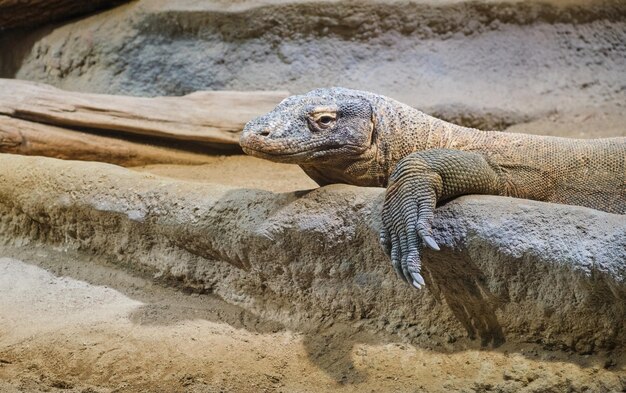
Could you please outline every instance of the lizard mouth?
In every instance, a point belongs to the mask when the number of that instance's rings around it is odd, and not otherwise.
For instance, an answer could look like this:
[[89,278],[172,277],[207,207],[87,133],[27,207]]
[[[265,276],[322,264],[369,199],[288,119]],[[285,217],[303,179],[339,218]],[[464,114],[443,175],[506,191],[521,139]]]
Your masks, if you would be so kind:
[[266,145],[262,150],[251,146],[242,144],[242,148],[245,153],[249,155],[277,162],[286,163],[294,163],[298,164],[312,161],[321,157],[332,155],[335,153],[346,153],[350,151],[354,151],[361,150],[357,146],[343,144],[345,145],[330,147],[324,146],[314,147],[307,149],[295,151],[290,151],[286,149],[282,151],[277,151],[277,149],[268,149]]
[[282,152],[270,151],[266,149],[257,149],[247,146],[242,146],[243,151],[247,154],[253,156],[260,158],[276,161],[284,161],[292,159],[305,158],[312,151],[308,150],[295,152]]
[[344,141],[323,141],[315,139],[301,138],[303,139],[282,139],[280,138],[272,139],[245,130],[240,139],[240,145],[246,154],[276,162],[300,164],[316,161],[322,161],[326,158],[342,155],[349,157],[361,154],[368,147],[352,143],[347,143]]

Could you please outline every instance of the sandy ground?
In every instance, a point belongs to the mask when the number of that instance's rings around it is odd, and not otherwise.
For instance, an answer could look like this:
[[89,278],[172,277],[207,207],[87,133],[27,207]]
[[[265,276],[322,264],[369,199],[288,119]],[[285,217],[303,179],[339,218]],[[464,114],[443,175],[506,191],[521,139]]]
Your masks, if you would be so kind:
[[555,112],[548,115],[526,123],[520,123],[511,126],[504,131],[512,132],[516,132],[563,137],[587,139],[592,138],[626,137],[626,111],[624,107],[626,104],[608,105],[582,107],[574,111]]
[[[187,294],[153,285],[149,280],[129,275],[119,269],[60,250],[30,248],[0,250],[0,391],[5,392],[295,392],[332,391],[358,392],[537,391],[620,391],[626,387],[625,359],[613,359],[609,362],[602,358],[544,351],[532,346],[443,353],[421,349],[405,344],[386,344],[383,338],[371,337],[344,348],[326,345],[346,332],[339,326],[329,326],[316,343],[304,342],[303,337],[209,295]],[[348,363],[340,355],[344,350],[349,352]]]

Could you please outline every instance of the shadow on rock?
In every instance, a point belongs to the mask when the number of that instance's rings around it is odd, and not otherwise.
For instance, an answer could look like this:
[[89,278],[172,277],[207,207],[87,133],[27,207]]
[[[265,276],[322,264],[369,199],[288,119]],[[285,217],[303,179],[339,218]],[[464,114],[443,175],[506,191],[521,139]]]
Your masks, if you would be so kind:
[[431,252],[428,259],[424,265],[430,274],[430,279],[433,285],[429,288],[437,299],[443,298],[452,312],[465,329],[472,340],[479,338],[483,347],[490,345],[497,347],[505,342],[505,335],[496,315],[496,311],[500,303],[499,299],[489,291],[485,283],[486,278],[479,268],[473,264],[470,256],[463,255],[446,248],[438,252]]
[[[354,344],[362,342],[366,334],[357,332],[351,326],[343,324],[336,324],[326,329],[319,329],[306,332],[304,338],[303,343],[310,360],[324,371],[336,381],[339,383],[356,384],[364,382],[367,378],[367,372],[356,369],[351,357]],[[373,337],[367,337],[372,341],[377,342]]]
[[304,333],[303,344],[307,352],[310,361],[316,365],[339,384],[359,384],[364,382],[369,378],[366,370],[356,368],[353,359],[353,355],[365,354],[366,350],[360,349],[355,352],[355,347],[360,344],[377,345],[402,341],[399,337],[381,333],[374,333],[355,324],[343,322],[308,330]]
[[264,319],[240,307],[228,303],[214,295],[185,295],[173,290],[159,300],[146,296],[141,300],[150,302],[139,307],[129,315],[129,319],[134,323],[141,325],[171,325],[188,320],[205,320],[213,322],[225,323],[237,329],[245,329],[252,332],[261,333],[274,333],[285,329],[280,323]]

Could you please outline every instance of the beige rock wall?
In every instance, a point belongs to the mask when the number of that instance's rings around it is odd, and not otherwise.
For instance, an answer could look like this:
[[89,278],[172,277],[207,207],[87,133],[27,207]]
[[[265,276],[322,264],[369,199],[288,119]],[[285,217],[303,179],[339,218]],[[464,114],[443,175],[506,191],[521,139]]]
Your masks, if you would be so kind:
[[626,99],[623,81],[626,77],[626,9],[623,1],[485,1],[481,2],[387,1],[332,2],[320,1],[247,1],[241,2],[180,0],[176,1],[147,0],[134,2],[48,31],[35,31],[26,35],[8,37],[0,43],[2,76],[46,82],[69,90],[134,95],[180,95],[199,90],[284,90],[300,93],[319,87],[336,85],[372,91],[387,95],[449,120],[477,127],[503,129],[510,125],[560,112],[616,105]]

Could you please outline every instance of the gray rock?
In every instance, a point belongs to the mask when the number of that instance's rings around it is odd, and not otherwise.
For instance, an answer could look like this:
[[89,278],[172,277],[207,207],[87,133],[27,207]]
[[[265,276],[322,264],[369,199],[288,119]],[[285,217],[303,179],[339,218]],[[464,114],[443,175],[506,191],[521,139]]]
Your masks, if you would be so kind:
[[626,334],[624,330],[626,290],[626,217],[583,208],[492,196],[466,196],[438,208],[434,225],[441,252],[426,251],[424,263],[426,290],[416,291],[399,280],[376,242],[383,189],[336,185],[300,192],[276,194],[271,192],[172,180],[98,163],[70,162],[44,158],[0,155],[0,236],[4,245],[55,245],[114,262],[134,272],[148,273],[168,284],[216,294],[255,313],[302,332],[323,325],[342,324],[370,332],[384,332],[425,347],[459,349],[511,342],[534,342],[548,348],[573,350],[582,353],[625,347]]
[[553,112],[623,102],[626,61],[626,4],[618,0],[575,2],[550,1],[434,2],[427,0],[400,1],[335,2],[330,5],[317,2],[248,1],[241,3],[183,0],[142,0],[59,27],[0,39],[0,76],[45,82],[68,90],[133,95],[181,95],[199,90],[271,90],[282,89],[300,93],[319,87],[337,85],[385,94],[448,120],[485,129],[500,129]]

